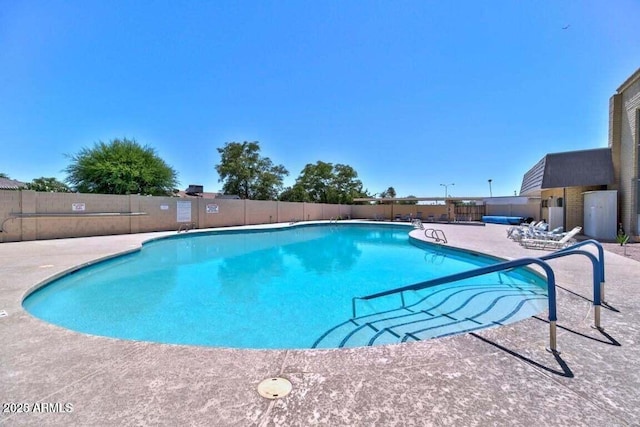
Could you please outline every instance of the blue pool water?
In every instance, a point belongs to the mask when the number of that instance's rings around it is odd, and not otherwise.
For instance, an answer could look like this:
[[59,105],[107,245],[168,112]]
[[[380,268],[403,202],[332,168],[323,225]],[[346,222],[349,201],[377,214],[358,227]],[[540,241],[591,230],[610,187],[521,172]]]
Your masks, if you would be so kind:
[[414,245],[409,241],[407,227],[375,225],[341,225],[306,225],[280,230],[229,231],[185,235],[148,242],[140,251],[82,268],[51,283],[28,296],[23,303],[25,309],[38,318],[80,332],[111,337],[167,343],[246,348],[300,348],[374,345],[438,337],[512,322],[539,313],[546,308],[546,283],[536,275],[525,270],[483,276],[475,279],[368,301],[357,301],[354,314],[352,298],[411,284],[497,262],[493,259],[434,245]]

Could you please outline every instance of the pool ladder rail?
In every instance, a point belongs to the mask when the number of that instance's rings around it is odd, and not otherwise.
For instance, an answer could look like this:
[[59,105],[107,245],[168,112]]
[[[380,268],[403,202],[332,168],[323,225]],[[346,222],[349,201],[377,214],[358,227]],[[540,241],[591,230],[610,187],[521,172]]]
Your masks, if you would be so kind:
[[437,243],[448,243],[446,236],[443,230],[439,229],[431,228],[425,229],[424,225],[421,220],[421,219],[417,218],[411,221],[412,226],[417,229],[424,230],[425,236],[426,238],[434,240]]
[[445,234],[443,230],[439,229],[432,228],[428,228],[423,230],[426,238],[434,240],[437,243],[442,243],[447,244],[448,242]]
[[179,233],[182,231],[187,232],[196,228],[196,224],[192,222],[193,223],[190,223],[180,224],[179,229],[178,227],[177,233]]
[[[592,262],[592,268],[594,320],[593,328],[601,331],[605,329],[601,326],[601,306],[604,301],[605,271],[604,260],[604,252],[601,244],[595,240],[591,239],[576,244],[561,250],[553,252],[539,258],[533,258],[529,257],[512,260],[442,277],[411,285],[385,291],[370,295],[352,298],[352,319],[357,319],[356,302],[360,300],[369,300],[395,294],[399,294],[402,300],[402,308],[405,304],[403,293],[407,291],[414,291],[442,284],[454,282],[495,272],[507,271],[517,267],[523,267],[534,263],[543,269],[547,279],[549,342],[547,350],[555,354],[560,354],[557,345],[557,317],[556,284],[554,271],[546,261],[572,255],[579,255],[587,257]],[[598,256],[578,248],[590,244],[596,246],[598,252]]]

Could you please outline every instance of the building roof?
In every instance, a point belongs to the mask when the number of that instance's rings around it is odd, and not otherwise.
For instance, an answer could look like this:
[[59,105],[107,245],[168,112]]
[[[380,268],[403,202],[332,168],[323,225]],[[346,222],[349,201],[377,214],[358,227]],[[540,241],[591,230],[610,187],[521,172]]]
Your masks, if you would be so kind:
[[195,194],[181,190],[176,193],[177,197],[186,198],[190,198],[195,197],[207,199],[240,199],[239,195],[231,195],[214,192],[204,192]]
[[26,184],[22,182],[15,180],[0,177],[0,189],[5,190],[18,190],[18,189],[26,187]]
[[617,90],[618,94],[623,92],[625,90],[630,86],[640,79],[640,68],[637,70],[623,82]]
[[607,148],[595,149],[548,154],[529,170],[524,175],[520,192],[521,196],[538,195],[542,189],[602,185],[607,185],[615,182],[611,149]]

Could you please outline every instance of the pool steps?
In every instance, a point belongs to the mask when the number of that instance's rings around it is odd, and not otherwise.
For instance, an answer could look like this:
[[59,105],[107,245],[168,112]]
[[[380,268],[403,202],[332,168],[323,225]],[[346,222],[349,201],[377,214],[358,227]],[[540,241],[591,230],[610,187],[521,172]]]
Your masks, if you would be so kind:
[[[505,287],[492,284],[480,285],[468,284],[418,291],[414,292],[414,303],[405,306],[352,318],[328,331],[314,343],[313,348],[356,347],[430,339],[485,328],[492,325],[497,326],[508,320],[522,310],[530,310],[529,316],[541,311],[530,304],[547,298],[546,290],[534,284],[509,285],[505,292]],[[501,319],[496,323],[490,319]]]
[[[349,346],[350,341],[356,346],[383,344],[377,339],[384,335],[393,342],[427,339],[468,332],[491,326],[487,324],[475,327],[460,327],[462,323],[470,321],[477,322],[482,316],[497,307],[500,300],[510,296],[501,291],[501,296],[495,298],[493,302],[487,300],[487,309],[472,316],[462,316],[457,312],[468,303],[466,302],[453,311],[442,304],[419,309],[418,305],[427,301],[429,297],[423,298],[409,306],[406,305],[405,293],[418,293],[435,289],[439,285],[446,284],[494,272],[508,271],[515,267],[536,264],[544,270],[547,278],[547,290],[549,330],[549,345],[546,349],[555,354],[561,354],[557,347],[557,317],[555,273],[545,261],[572,255],[586,256],[592,263],[594,321],[593,327],[603,331],[601,323],[601,306],[604,300],[605,275],[604,252],[601,244],[595,240],[590,239],[561,250],[547,254],[539,258],[522,258],[447,276],[362,297],[354,297],[352,301],[353,314],[351,319],[327,331],[313,344],[314,348],[325,347],[337,334],[341,339],[339,343],[333,342],[330,347],[342,347]],[[357,302],[386,297],[397,294],[402,301],[399,308],[376,312],[372,315],[356,316]],[[530,289],[534,295],[520,295],[517,306],[496,321],[486,320],[495,325],[501,325],[531,301],[538,299],[545,299],[544,293]],[[440,318],[445,317],[452,322],[416,329],[416,324],[431,321],[432,311],[440,306]],[[417,310],[421,313],[418,320],[411,322],[398,322],[408,314],[396,315],[398,310]],[[362,337],[352,341],[353,336],[365,334],[370,330],[375,331],[375,335],[370,338],[368,344]],[[594,244],[598,252],[598,257],[578,247]],[[450,290],[461,286],[457,285],[447,289],[451,295],[461,292]],[[473,292],[471,298],[490,292]],[[446,327],[456,325],[453,331],[446,331]],[[412,325],[410,332],[403,328],[408,325]],[[523,291],[527,291],[521,286],[512,286]],[[382,322],[390,322],[390,326],[382,326]],[[503,284],[502,275],[498,281]],[[474,307],[483,307],[479,303]],[[490,318],[495,319],[496,312]],[[380,325],[373,325],[380,320]],[[425,336],[426,331],[432,332]]]

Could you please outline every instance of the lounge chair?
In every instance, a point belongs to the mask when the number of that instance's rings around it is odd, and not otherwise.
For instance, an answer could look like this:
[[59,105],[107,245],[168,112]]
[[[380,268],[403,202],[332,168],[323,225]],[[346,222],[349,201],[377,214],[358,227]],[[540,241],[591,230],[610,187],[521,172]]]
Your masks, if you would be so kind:
[[566,247],[576,242],[575,241],[574,236],[578,234],[582,229],[579,225],[570,231],[562,234],[560,239],[555,239],[542,237],[530,238],[524,238],[520,240],[520,244],[526,248],[537,249],[558,250]]
[[[544,234],[548,233],[545,229],[549,226],[545,221],[540,221],[535,223],[533,222],[529,224],[524,223],[519,226],[512,226],[507,229],[507,237],[515,241],[519,241],[525,238],[535,239],[536,238],[543,238]],[[556,234],[558,230],[555,230]]]

